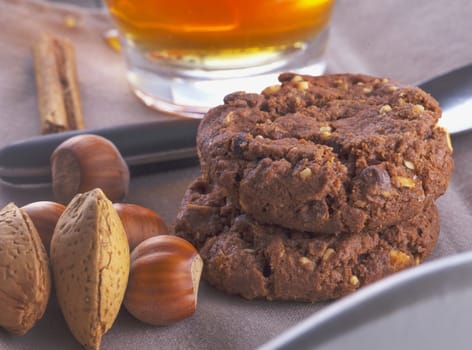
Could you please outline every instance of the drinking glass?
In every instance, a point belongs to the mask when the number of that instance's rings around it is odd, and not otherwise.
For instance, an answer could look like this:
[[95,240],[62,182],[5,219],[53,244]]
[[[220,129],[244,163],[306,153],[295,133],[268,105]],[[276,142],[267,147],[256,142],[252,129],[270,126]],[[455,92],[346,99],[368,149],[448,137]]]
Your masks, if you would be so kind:
[[160,110],[181,115],[200,117],[211,107],[221,103],[224,95],[235,91],[260,92],[264,87],[276,83],[278,73],[286,71],[316,75],[322,74],[326,66],[323,55],[328,37],[329,24],[334,0],[105,0],[119,31],[121,43],[127,62],[127,75],[131,88],[144,103]]

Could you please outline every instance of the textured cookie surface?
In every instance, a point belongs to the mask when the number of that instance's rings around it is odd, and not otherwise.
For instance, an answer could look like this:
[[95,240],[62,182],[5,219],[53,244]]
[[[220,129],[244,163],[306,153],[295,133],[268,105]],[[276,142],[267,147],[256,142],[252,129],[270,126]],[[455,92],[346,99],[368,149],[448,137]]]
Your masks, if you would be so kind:
[[286,73],[279,78],[282,84],[267,88],[260,94],[233,93],[225,98],[225,104],[210,110],[201,123],[197,139],[202,175],[212,183],[221,187],[233,207],[238,211],[248,214],[261,223],[281,226],[292,230],[319,233],[358,232],[386,227],[399,223],[423,212],[425,204],[445,193],[453,165],[447,132],[436,125],[441,113],[438,103],[429,95],[419,89],[401,85],[393,81],[360,75],[330,75],[319,77],[300,76]]
[[238,294],[248,299],[261,298],[284,300],[311,301],[327,300],[343,296],[392,273],[417,264],[424,260],[429,254],[434,246],[439,232],[438,214],[434,203],[428,200],[420,214],[404,223],[379,230],[365,230],[359,233],[329,234],[314,234],[292,230],[273,225],[260,224],[248,215],[238,215],[224,194],[224,190],[216,186],[211,186],[202,179],[196,179],[187,192],[177,219],[176,234],[189,240],[198,247],[205,263],[203,276],[210,284],[227,293]]

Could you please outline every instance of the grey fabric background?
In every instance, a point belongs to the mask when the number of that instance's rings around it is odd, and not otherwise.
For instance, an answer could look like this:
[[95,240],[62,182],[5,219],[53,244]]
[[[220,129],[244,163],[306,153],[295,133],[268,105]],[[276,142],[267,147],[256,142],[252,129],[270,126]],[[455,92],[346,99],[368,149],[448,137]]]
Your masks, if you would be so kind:
[[[101,34],[112,26],[107,17],[101,10],[92,9],[98,2],[93,0],[76,2],[89,7],[85,9],[66,5],[50,4],[36,0],[0,0],[0,147],[16,140],[37,135],[39,131],[35,84],[30,48],[40,31],[48,31],[71,38],[77,50],[80,86],[86,125],[91,128],[169,118],[146,108],[130,93],[125,78],[125,68],[121,57],[105,44]],[[469,41],[472,30],[472,2],[465,0],[450,1],[444,0],[366,0],[362,1],[338,0],[333,17],[330,42],[327,53],[328,72],[356,72],[390,77],[408,83],[415,83],[465,64],[472,63],[472,46]],[[224,295],[203,283],[200,291],[198,309],[194,316],[178,324],[166,327],[151,327],[137,322],[123,309],[113,328],[103,339],[102,349],[249,349],[257,347],[323,307],[326,303],[304,304],[281,302],[247,301],[237,297]],[[431,260],[472,249],[472,157],[471,152],[472,140],[469,133],[453,137],[454,155],[456,167],[449,190],[438,202],[442,224],[440,238]],[[198,168],[194,167],[134,178],[127,201],[154,209],[163,216],[168,223],[172,223],[185,188],[198,173]],[[28,334],[22,337],[13,337],[0,330],[0,349],[80,349],[67,329],[53,295],[46,314]],[[47,187],[21,189],[0,185],[0,207],[12,201],[20,205],[34,201],[52,199],[51,189]],[[77,28],[69,28],[64,25],[65,16],[72,16],[77,19]]]

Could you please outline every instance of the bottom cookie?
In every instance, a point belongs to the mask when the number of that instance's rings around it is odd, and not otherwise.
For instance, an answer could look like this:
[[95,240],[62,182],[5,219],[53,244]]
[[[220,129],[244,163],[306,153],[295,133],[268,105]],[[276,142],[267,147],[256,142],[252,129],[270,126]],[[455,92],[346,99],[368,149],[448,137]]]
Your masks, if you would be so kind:
[[331,235],[318,235],[285,229],[278,226],[260,224],[249,216],[233,212],[223,193],[217,188],[211,188],[204,181],[197,179],[188,190],[183,202],[176,224],[176,234],[189,240],[197,246],[205,263],[203,276],[205,280],[218,289],[231,294],[238,294],[248,299],[261,298],[272,300],[292,300],[313,302],[338,298],[395,272],[420,263],[428,256],[434,247],[439,233],[439,222],[437,210],[433,202],[429,202],[422,213],[410,220],[378,232],[373,230],[353,234]]

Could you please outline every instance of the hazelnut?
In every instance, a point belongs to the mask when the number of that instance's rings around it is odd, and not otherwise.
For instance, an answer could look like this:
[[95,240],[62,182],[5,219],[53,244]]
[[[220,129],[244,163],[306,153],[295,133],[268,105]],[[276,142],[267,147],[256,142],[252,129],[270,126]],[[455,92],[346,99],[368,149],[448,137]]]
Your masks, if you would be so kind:
[[266,87],[260,94],[267,95],[273,94],[277,92],[281,89],[281,86],[279,85],[273,85]]
[[196,309],[198,289],[203,263],[201,258],[194,246],[187,241],[177,236],[162,235],[150,238],[140,243],[133,251],[131,255],[130,276],[124,302],[125,307],[134,317],[143,322],[155,325],[166,325],[182,320],[192,315]]
[[379,110],[379,113],[382,114],[389,112],[393,109],[392,108],[390,105],[386,104],[387,105],[383,105]]
[[128,191],[129,181],[129,169],[114,144],[101,136],[88,134],[83,134],[68,139],[58,146],[51,155],[52,179],[52,185],[55,198],[58,202],[67,204],[77,193],[83,193],[91,190],[95,188],[101,188],[107,197],[113,202],[123,199],[126,195]]
[[312,271],[314,270],[315,264],[312,260],[304,256],[303,256],[298,259],[299,262],[302,266],[304,268],[307,270]]
[[350,285],[351,283],[354,287],[355,286],[359,285],[360,282],[357,276],[355,275],[351,275],[350,280],[349,278]]
[[436,125],[434,128],[445,134],[447,144],[450,151],[453,151],[452,143],[451,140],[450,135],[446,128],[442,127],[443,126]]
[[230,111],[225,117],[224,120],[224,125],[228,126],[229,125],[231,124],[235,115],[235,112],[234,111]]
[[415,170],[415,166],[413,162],[406,160],[404,160],[404,163],[405,167],[406,167],[411,170]]
[[52,201],[38,201],[26,205],[21,208],[28,214],[37,230],[48,255],[49,253],[49,249],[52,236],[57,222],[59,218],[62,214],[66,206]]
[[304,168],[302,171],[301,170],[299,174],[302,180],[305,180],[312,176],[312,170],[309,168],[308,167]]
[[421,262],[421,257],[419,256],[415,256],[415,260],[414,258],[415,262],[415,265],[419,265]]
[[323,138],[327,138],[332,135],[332,130],[333,130],[331,126],[321,126],[319,130],[320,133]]
[[331,257],[335,252],[336,251],[332,248],[327,248],[322,257],[322,260],[325,261]]
[[113,205],[119,216],[125,229],[128,239],[129,246],[131,251],[141,242],[150,237],[160,235],[167,235],[169,232],[167,225],[161,217],[157,213],[150,209],[134,204],[114,203]]
[[410,256],[401,251],[395,249],[391,249],[389,253],[389,260],[391,268],[395,271],[398,271],[407,267],[411,265],[411,260]]
[[396,176],[392,179],[396,187],[403,188],[401,187],[407,188],[411,188],[415,187],[415,180],[411,178],[402,176]]
[[296,85],[297,89],[301,91],[309,89],[309,85],[310,86],[308,82],[306,81],[298,81]]
[[424,112],[425,110],[424,106],[419,104],[417,104],[413,106],[412,111],[414,114],[418,114]]
[[303,77],[299,75],[294,75],[291,80],[291,82],[296,83],[303,81],[304,81]]

